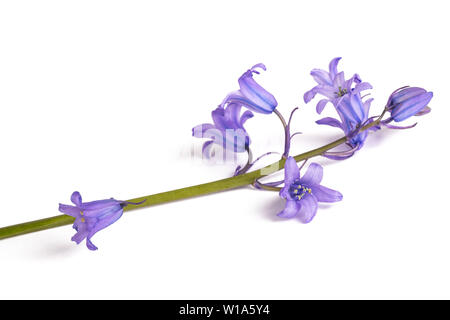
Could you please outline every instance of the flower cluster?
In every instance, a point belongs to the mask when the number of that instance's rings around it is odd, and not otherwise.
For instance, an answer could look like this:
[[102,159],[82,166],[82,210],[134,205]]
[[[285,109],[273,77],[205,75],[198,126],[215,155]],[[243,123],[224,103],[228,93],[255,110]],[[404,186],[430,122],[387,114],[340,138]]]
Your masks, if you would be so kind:
[[336,107],[338,106],[343,97],[351,93],[358,94],[365,90],[373,88],[368,82],[362,82],[360,77],[358,74],[354,74],[350,79],[345,80],[344,72],[338,72],[337,69],[338,64],[341,59],[340,57],[333,59],[330,63],[328,72],[321,69],[314,69],[311,71],[311,75],[318,84],[318,85],[305,93],[304,98],[305,103],[309,103],[318,93],[322,95],[326,98],[319,101],[316,106],[316,111],[320,114],[328,103],[332,103]]
[[[348,138],[347,144],[349,149],[343,152],[327,153],[323,156],[337,160],[341,160],[350,157],[363,146],[368,134],[369,130],[374,131],[381,129],[379,125],[371,127],[370,129],[362,131],[361,128],[373,122],[375,117],[369,118],[369,112],[373,98],[364,99],[367,95],[360,94],[364,91],[372,88],[371,84],[362,81],[359,75],[355,74],[350,78],[346,80],[343,72],[337,72],[337,65],[341,58],[333,58],[329,65],[329,71],[318,69],[312,69],[311,74],[318,85],[305,93],[304,98],[305,103],[309,102],[318,94],[322,95],[326,98],[319,101],[316,106],[316,111],[320,114],[328,103],[332,103],[340,119],[328,117],[316,121],[317,124],[326,125],[342,129]],[[397,90],[390,96],[385,110],[391,112],[391,117],[383,121],[380,121],[380,125],[384,125],[391,128],[408,128],[413,127],[397,127],[389,124],[391,121],[400,122],[414,115],[422,115],[428,113],[430,109],[427,106],[434,94],[421,88],[413,88],[405,87]]]
[[[204,155],[208,156],[210,152],[210,147],[214,144],[220,145],[223,149],[239,152],[249,151],[250,145],[250,139],[243,125],[245,121],[253,116],[253,112],[268,114],[275,112],[282,122],[285,130],[285,150],[282,157],[286,159],[285,166],[285,181],[274,182],[263,185],[259,181],[255,186],[260,189],[273,189],[280,184],[285,183],[279,193],[282,198],[286,200],[286,205],[284,210],[277,215],[283,218],[291,218],[296,216],[304,223],[310,222],[315,215],[318,207],[318,202],[336,202],[341,200],[342,196],[339,192],[320,185],[323,174],[323,169],[318,163],[312,163],[304,175],[300,177],[300,170],[294,158],[289,156],[290,143],[292,136],[290,132],[291,128],[292,112],[288,122],[275,110],[277,103],[272,94],[255,82],[253,76],[259,68],[266,70],[264,64],[257,64],[244,73],[239,79],[240,89],[227,95],[219,107],[212,112],[213,124],[204,124],[193,128],[193,136],[200,138],[211,138],[203,146]],[[390,97],[383,113],[377,121],[375,117],[370,117],[370,109],[373,99],[367,98],[368,94],[363,94],[367,90],[372,89],[372,84],[363,81],[357,73],[346,80],[344,72],[338,72],[338,63],[342,59],[338,57],[331,60],[328,70],[313,69],[310,74],[318,84],[304,94],[304,102],[308,103],[318,95],[324,96],[316,105],[317,114],[321,114],[327,104],[332,104],[339,118],[326,117],[315,122],[320,125],[326,125],[338,128],[344,132],[348,149],[344,151],[321,153],[324,157],[341,160],[351,157],[358,150],[362,148],[368,136],[369,131],[378,131],[383,126],[391,128],[407,128],[411,127],[399,127],[389,124],[393,121],[397,122],[402,121],[414,115],[421,115],[431,111],[427,106],[434,94],[421,88],[411,87],[399,88]],[[232,134],[227,134],[227,130],[233,133],[239,131],[243,133],[239,138]],[[387,111],[392,115],[386,120],[380,119]],[[236,174],[242,174],[246,172],[239,166]],[[241,106],[249,109],[240,116]]]
[[349,150],[340,154],[324,156],[334,159],[344,159],[351,156],[363,146],[368,134],[367,130],[359,133],[355,131],[368,122],[369,116],[369,110],[373,99],[364,100],[360,93],[373,87],[370,84],[362,81],[358,74],[354,74],[351,78],[346,80],[343,72],[337,72],[337,65],[341,58],[334,58],[329,65],[329,72],[319,69],[312,69],[311,74],[318,85],[304,94],[304,99],[305,103],[310,102],[318,93],[326,97],[317,103],[316,110],[319,115],[328,103],[332,103],[336,110],[340,120],[334,118],[328,117],[316,121],[316,124],[333,126],[341,129],[349,139],[347,143]]
[[[305,163],[310,157],[319,155],[336,160],[342,160],[350,157],[363,147],[370,131],[380,130],[384,127],[398,129],[411,128],[416,124],[402,127],[391,124],[401,122],[413,116],[420,116],[430,112],[428,105],[434,94],[418,87],[402,87],[391,94],[381,114],[377,116],[370,116],[370,110],[373,99],[362,93],[373,88],[368,82],[363,82],[358,74],[346,79],[343,72],[339,72],[337,68],[341,58],[335,58],[330,62],[328,70],[313,69],[310,74],[318,84],[304,94],[304,102],[308,103],[318,95],[324,96],[316,105],[317,114],[321,114],[327,104],[333,105],[338,118],[326,117],[315,122],[320,125],[327,125],[341,129],[344,133],[344,137],[338,140],[337,145],[333,143],[295,157],[289,156],[292,137],[298,133],[291,134],[292,116],[297,107],[292,112],[287,122],[277,109],[278,103],[274,96],[255,81],[254,75],[267,68],[262,64],[256,64],[238,78],[239,90],[228,93],[219,106],[211,112],[212,123],[205,123],[192,128],[193,137],[209,139],[203,144],[203,155],[208,158],[213,152],[214,146],[234,154],[248,152],[248,164],[242,167],[238,166],[234,176],[245,175],[257,160],[273,152],[266,152],[252,163],[250,148],[251,140],[244,126],[245,122],[254,117],[254,113],[265,114],[276,114],[281,121],[284,131],[284,152],[278,164],[284,164],[284,180],[262,184],[258,179],[252,181],[254,186],[261,189],[278,191],[281,198],[285,200],[285,208],[277,215],[282,218],[290,218],[297,217],[302,223],[309,223],[315,216],[320,202],[339,202],[343,197],[340,192],[321,185],[323,174],[323,166],[312,162],[304,174],[300,174]],[[125,206],[142,204],[111,199],[83,203],[79,192],[73,192],[71,199],[74,206],[60,204],[59,211],[76,219],[73,226],[77,232],[71,239],[78,244],[85,239],[87,247],[92,250],[98,249],[90,240],[96,233],[112,224],[122,216]],[[329,150],[343,143],[347,144],[347,150],[334,152]],[[296,159],[305,161],[299,169]],[[227,179],[221,181],[227,184],[231,181]],[[388,114],[388,119],[382,118]],[[255,175],[249,175],[253,180]]]

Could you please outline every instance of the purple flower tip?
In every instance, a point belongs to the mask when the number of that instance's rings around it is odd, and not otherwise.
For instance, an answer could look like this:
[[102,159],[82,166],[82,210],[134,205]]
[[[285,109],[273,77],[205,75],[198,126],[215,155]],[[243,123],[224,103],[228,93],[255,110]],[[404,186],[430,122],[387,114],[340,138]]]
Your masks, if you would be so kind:
[[341,193],[323,186],[320,184],[323,176],[323,170],[322,166],[316,163],[312,163],[308,168],[304,175],[300,176],[299,168],[294,158],[290,157],[286,160],[285,167],[285,173],[284,186],[280,192],[280,197],[286,200],[285,208],[277,216],[284,218],[292,218],[296,216],[304,223],[308,223],[315,217],[318,207],[318,202],[334,202],[341,201],[343,197]]
[[91,250],[97,250],[97,247],[91,242],[91,238],[99,231],[107,227],[115,222],[122,216],[124,207],[129,204],[133,204],[137,205],[143,203],[132,203],[124,201],[119,201],[112,198],[110,199],[83,203],[80,193],[76,191],[72,194],[71,199],[72,203],[76,206],[61,204],[59,204],[59,211],[76,219],[72,227],[78,232],[71,239],[79,245],[85,238],[87,247]]
[[251,71],[259,74],[258,70],[257,72],[256,69],[258,69],[258,68],[263,70],[265,71],[267,70],[265,65],[263,63],[259,63],[255,65],[250,69]]

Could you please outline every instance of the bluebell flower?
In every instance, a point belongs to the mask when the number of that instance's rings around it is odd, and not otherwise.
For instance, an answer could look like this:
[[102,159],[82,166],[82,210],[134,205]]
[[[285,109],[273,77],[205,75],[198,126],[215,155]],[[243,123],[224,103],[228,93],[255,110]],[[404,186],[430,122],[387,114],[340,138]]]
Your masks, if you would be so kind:
[[265,64],[259,63],[248,70],[240,77],[238,81],[240,88],[239,90],[232,92],[226,96],[221,105],[223,107],[229,103],[237,103],[255,112],[259,113],[268,114],[272,113],[278,104],[274,96],[256,82],[253,77],[253,74],[259,74],[258,68],[266,70]]
[[208,158],[209,158],[213,144],[221,146],[224,150],[239,153],[247,151],[251,141],[249,136],[243,125],[249,119],[253,117],[253,113],[247,110],[241,114],[242,105],[232,102],[223,108],[220,106],[212,112],[213,124],[207,123],[196,126],[192,130],[194,137],[201,138],[207,138],[211,140],[204,143],[203,148],[203,155]]
[[329,65],[329,71],[318,69],[312,69],[311,74],[318,85],[305,93],[304,98],[305,103],[309,103],[318,93],[326,98],[317,102],[316,109],[317,113],[321,113],[326,105],[331,102],[335,106],[337,106],[342,98],[346,95],[352,93],[356,94],[373,87],[368,82],[362,82],[358,74],[354,74],[350,79],[345,80],[344,72],[337,72],[337,65],[341,58],[337,57],[332,60]]
[[[318,84],[316,87],[305,93],[304,98],[306,103],[312,100],[318,94],[322,95],[326,98],[319,101],[316,107],[317,112],[320,114],[328,103],[332,103],[337,111],[340,120],[329,117],[318,120],[316,123],[323,125],[328,125],[342,129],[348,138],[347,144],[350,149],[340,152],[328,152],[323,155],[332,159],[341,160],[350,157],[363,146],[364,142],[368,135],[368,131],[357,132],[360,127],[373,121],[369,117],[369,111],[371,103],[374,99],[368,99],[364,102],[360,92],[373,88],[368,82],[362,82],[358,74],[354,74],[350,79],[345,80],[344,73],[336,71],[338,63],[341,58],[334,58],[329,65],[329,72],[318,69],[313,69],[311,74]],[[370,130],[376,130],[380,127],[374,126]]]
[[117,221],[122,216],[124,207],[129,204],[137,205],[143,203],[132,203],[124,201],[119,201],[112,198],[110,199],[83,203],[82,198],[79,192],[74,192],[71,197],[71,201],[75,206],[59,204],[59,211],[76,219],[72,227],[78,232],[70,239],[78,244],[80,244],[85,238],[87,247],[91,250],[97,250],[98,248],[91,242],[91,238],[99,231],[107,227]]
[[[318,124],[332,126],[341,129],[348,138],[347,144],[350,148],[349,150],[342,152],[334,153],[330,152],[323,155],[331,159],[340,160],[345,159],[351,156],[364,145],[365,140],[368,135],[368,130],[358,133],[358,129],[372,121],[369,117],[369,110],[373,99],[368,99],[364,102],[359,93],[357,94],[349,94],[342,98],[336,109],[340,119],[340,121],[331,117],[326,117],[315,122]],[[379,128],[375,126],[369,130],[376,130]]]
[[417,87],[403,87],[393,92],[390,97],[387,104],[388,109],[391,114],[391,119],[396,122],[400,122],[405,120],[413,116],[422,115],[427,113],[431,110],[428,106],[428,104],[431,100],[433,96],[433,92],[427,92],[425,89]]
[[318,207],[318,202],[334,202],[341,201],[343,197],[341,193],[335,190],[330,189],[321,185],[323,174],[323,167],[316,163],[312,163],[308,168],[304,175],[300,178],[300,170],[294,158],[289,156],[285,164],[285,171],[284,186],[280,192],[280,197],[286,200],[285,208],[277,216],[284,218],[292,218],[296,216],[304,223],[308,223],[315,217]]

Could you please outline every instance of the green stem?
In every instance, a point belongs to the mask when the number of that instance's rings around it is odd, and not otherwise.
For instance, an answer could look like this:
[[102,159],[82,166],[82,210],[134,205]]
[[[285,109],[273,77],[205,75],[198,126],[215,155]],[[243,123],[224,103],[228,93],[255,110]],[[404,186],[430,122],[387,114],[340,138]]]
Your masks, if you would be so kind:
[[[277,162],[258,170],[232,177],[212,182],[189,187],[128,200],[131,202],[140,202],[145,200],[143,204],[126,206],[123,211],[129,211],[174,201],[181,200],[232,189],[253,184],[256,180],[283,169],[286,159],[282,159]],[[74,222],[74,218],[66,215],[60,215],[48,218],[0,228],[0,240],[12,237],[53,228],[71,224]],[[346,142],[347,138],[345,136],[326,145],[298,155],[293,158],[298,162],[317,156]],[[363,127],[360,131],[363,131],[379,124],[381,119],[381,118]]]

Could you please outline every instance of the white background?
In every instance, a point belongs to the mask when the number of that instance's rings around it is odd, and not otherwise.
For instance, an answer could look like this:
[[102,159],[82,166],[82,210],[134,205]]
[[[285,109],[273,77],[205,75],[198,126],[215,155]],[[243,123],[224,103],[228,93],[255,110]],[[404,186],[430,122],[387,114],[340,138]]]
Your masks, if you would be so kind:
[[[233,164],[210,166],[190,157],[191,149],[202,142],[191,137],[191,127],[210,120],[210,112],[229,91],[238,89],[237,78],[250,66],[263,61],[269,70],[256,79],[277,97],[280,111],[286,114],[296,105],[301,108],[294,120],[295,128],[305,133],[295,138],[293,152],[299,153],[341,136],[338,130],[315,125],[315,103],[303,105],[302,94],[315,84],[308,73],[313,67],[326,68],[333,57],[343,56],[340,67],[348,77],[357,72],[374,86],[372,116],[379,113],[391,91],[405,85],[421,86],[434,92],[431,112],[412,130],[371,134],[364,149],[347,161],[337,162],[315,159],[325,167],[323,184],[344,193],[344,201],[321,207],[314,221],[306,226],[295,220],[284,221],[275,216],[284,204],[276,193],[257,191],[247,188],[130,212],[111,227],[98,233],[92,240],[100,249],[95,253],[70,241],[74,231],[68,226],[0,242],[0,298],[130,298],[177,299],[450,298],[450,211],[448,207],[448,162],[449,76],[448,7],[447,1],[240,1],[0,1],[0,227],[59,214],[58,203],[69,203],[71,193],[78,189],[86,201],[107,198],[127,199],[228,177],[233,171]],[[275,116],[258,115],[247,124],[256,153],[281,150],[283,134]],[[276,156],[265,159],[265,164],[276,160]],[[330,106],[325,115],[334,114]]]

